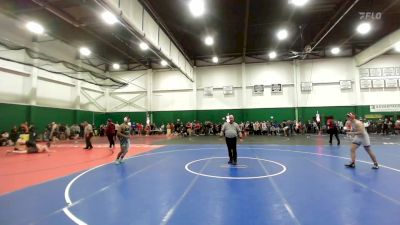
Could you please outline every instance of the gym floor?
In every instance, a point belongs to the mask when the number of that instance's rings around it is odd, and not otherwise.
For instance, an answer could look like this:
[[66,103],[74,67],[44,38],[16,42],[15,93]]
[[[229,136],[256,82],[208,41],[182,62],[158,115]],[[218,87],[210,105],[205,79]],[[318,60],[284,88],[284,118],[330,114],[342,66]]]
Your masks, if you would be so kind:
[[381,136],[371,135],[372,147],[380,164],[380,170],[371,170],[371,160],[362,148],[358,148],[356,168],[351,169],[343,167],[349,160],[350,139],[341,136],[341,145],[328,145],[328,135],[305,135],[292,137],[250,136],[245,138],[244,142],[238,144],[238,166],[228,166],[227,150],[223,139],[213,136],[178,137],[150,136],[132,137],[133,145],[124,163],[119,165],[113,163],[120,146],[110,152],[105,138],[98,137],[94,138],[94,150],[84,151],[83,141],[71,141],[59,142],[52,146],[53,153],[29,154],[14,154],[6,153],[10,148],[0,147],[0,223],[5,225],[38,224],[64,225],[69,224],[176,224],[205,225],[281,224],[368,225],[391,225],[400,224],[400,136]]

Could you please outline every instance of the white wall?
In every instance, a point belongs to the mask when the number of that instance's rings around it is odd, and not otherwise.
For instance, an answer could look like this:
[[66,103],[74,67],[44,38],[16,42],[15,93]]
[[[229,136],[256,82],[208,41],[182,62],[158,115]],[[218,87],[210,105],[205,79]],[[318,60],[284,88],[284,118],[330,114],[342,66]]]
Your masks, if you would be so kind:
[[[155,90],[166,88],[168,92],[156,92],[152,104],[153,110],[220,109],[243,108],[266,108],[289,107],[335,106],[364,105],[388,103],[400,103],[400,88],[384,89],[360,89],[359,72],[352,58],[328,58],[330,59],[307,60],[292,62],[275,62],[255,64],[205,67],[196,68],[195,84],[196,88],[196,99],[192,100],[192,95],[195,91],[190,91],[191,85],[179,72],[171,72],[155,73],[153,84]],[[363,66],[367,68],[400,66],[400,55],[384,55]],[[340,90],[339,80],[352,80],[352,89],[346,90]],[[310,82],[314,84],[311,92],[300,91],[300,82]],[[283,84],[283,92],[278,94],[272,94],[270,84]],[[221,87],[231,85],[235,86],[233,95],[223,95]],[[253,94],[252,87],[258,85],[265,85],[264,94],[260,95]],[[204,96],[203,87],[214,87],[213,96]],[[178,91],[170,91],[173,87]]]
[[37,96],[36,103],[39,105],[43,105],[59,107],[64,108],[73,108],[73,103],[75,95],[73,91],[74,86],[65,83],[61,83],[55,82],[51,80],[45,80],[39,79],[37,83]]
[[181,73],[177,71],[158,71],[153,73],[152,99],[152,103],[151,105],[152,111],[163,111],[176,110],[177,107],[181,110],[190,110],[195,109],[195,92],[193,92],[194,84]]
[[217,88],[219,89],[214,89],[213,94],[213,96],[204,96],[203,90],[200,89],[197,94],[197,104],[198,102],[197,108],[198,110],[209,109],[236,109],[241,108],[242,104],[242,102],[241,98],[242,92],[241,88],[234,88],[234,90],[233,95],[224,95],[223,92],[222,88]]
[[[225,66],[203,67],[197,68],[196,74],[196,78],[197,96],[196,95],[197,108],[198,110],[207,109],[241,108],[242,104],[242,90],[241,65],[233,65],[231,66]],[[233,86],[234,90],[232,95],[223,95],[223,86]],[[210,87],[213,86],[213,96],[204,96],[204,87]]]
[[[109,74],[113,78],[128,83],[125,87],[113,90],[103,90],[97,86],[56,74],[52,74],[25,66],[0,60],[0,102],[31,104],[43,106],[81,109],[97,111],[161,111],[246,108],[308,107],[317,106],[341,106],[352,105],[391,104],[400,102],[400,88],[384,89],[360,89],[358,69],[355,65],[352,58],[332,58],[317,60],[307,60],[296,62],[278,62],[242,65],[205,67],[197,68],[194,74],[194,82],[189,81],[184,75],[177,71],[153,71],[119,72]],[[400,55],[384,55],[363,66],[363,68],[389,67],[400,66]],[[300,91],[300,82],[313,82],[313,89],[310,93]],[[339,80],[351,80],[353,85],[351,90],[340,90]],[[271,94],[270,85],[276,83],[283,84],[283,92],[279,94]],[[260,95],[252,94],[252,86],[258,84],[265,85],[264,93]],[[222,86],[234,85],[234,95],[223,95]],[[214,86],[213,96],[204,96],[204,87]],[[32,91],[35,95],[32,101]]]
[[25,76],[21,75],[17,75],[11,72],[0,70],[0,100],[4,102],[8,102],[13,103],[13,102],[20,103],[28,103],[27,101],[27,97],[29,93],[24,90],[24,86],[25,80],[27,80]]
[[[325,106],[388,104],[400,102],[400,88],[360,89],[360,79],[353,58],[330,58],[315,60],[306,60],[295,62],[275,62],[241,65],[202,67],[196,68],[193,75],[194,82],[190,82],[184,75],[177,71],[133,71],[110,73],[112,78],[128,83],[125,87],[113,90],[101,88],[95,85],[73,79],[65,76],[54,74],[19,64],[0,60],[0,102],[15,103],[96,111],[151,111],[209,109],[258,108]],[[0,30],[7,31],[1,33],[1,38],[20,46],[25,46],[58,59],[67,61],[75,64],[79,63],[76,59],[77,49],[60,41],[52,40],[44,35],[39,38],[48,40],[41,42],[32,42],[32,34],[28,32],[22,23],[0,13]],[[152,33],[152,38],[157,38],[154,31],[159,27],[147,17],[148,21],[143,24],[143,11],[138,1],[131,1],[125,0],[121,5],[124,16],[129,17],[138,30]],[[400,67],[400,54],[395,55],[383,55],[362,66],[364,68]],[[23,51],[0,51],[0,56],[32,62]],[[171,52],[167,52],[177,64],[184,65],[178,61],[180,53],[174,45],[170,46],[162,33],[164,45],[159,43],[164,50],[170,47]],[[339,90],[339,80],[351,80],[353,84],[352,90]],[[263,95],[253,95],[252,86],[261,84],[266,86]],[[301,82],[313,82],[313,90],[309,92],[301,92],[300,87]],[[271,94],[270,84],[283,84],[283,92],[278,94]],[[221,87],[230,85],[234,87],[234,95],[224,95]],[[214,87],[213,96],[204,96],[204,87]],[[81,66],[97,71],[90,66],[82,63]],[[81,74],[70,74],[79,78]],[[186,66],[187,62],[182,61]]]
[[[26,104],[42,106],[95,111],[105,111],[105,90],[97,86],[61,75],[51,73],[28,66],[3,60],[0,60],[0,102]],[[92,71],[102,72],[98,69],[80,62],[76,58],[77,52],[76,48],[44,34],[37,38],[42,41],[32,42],[33,35],[25,28],[25,24],[0,13],[0,30],[5,31],[1,33],[1,39],[11,46],[23,46],[59,60],[77,64]],[[52,64],[46,61],[36,60],[29,57],[24,50],[8,50],[1,46],[0,57],[32,64],[38,64],[50,70],[68,72],[72,71],[59,64]],[[69,73],[74,77],[79,77],[80,73]]]
[[[67,77],[62,75],[54,74],[41,70],[27,66],[2,60],[0,60],[0,102],[8,103],[29,104],[33,105],[59,108],[78,109],[94,111],[105,111],[100,108],[96,107],[96,104],[101,107],[105,104],[104,90],[98,86]],[[89,98],[81,93],[82,88]],[[97,98],[95,105],[94,103],[93,98]]]
[[128,84],[124,87],[117,89],[113,90],[109,90],[106,106],[107,111],[111,112],[115,112],[117,111],[121,112],[132,111],[149,111],[148,107],[149,101],[148,94],[149,76],[148,71],[127,71],[123,72],[117,72],[111,73],[111,78],[124,82]]
[[301,61],[299,64],[299,75],[298,87],[300,87],[301,82],[313,82],[313,87],[311,92],[298,90],[299,95],[298,102],[298,107],[317,106],[336,106],[355,105],[357,102],[356,88],[355,83],[353,83],[353,88],[350,90],[341,90],[339,84],[339,80],[351,80],[358,83],[355,76],[358,71],[355,68],[352,58],[330,58],[332,59],[309,60]]
[[[359,89],[360,91],[358,98],[360,102],[366,105],[381,104],[400,104],[400,87],[396,88],[392,88],[372,89]],[[383,55],[367,63],[359,68],[374,68],[395,67],[400,67],[400,55]],[[357,80],[359,80],[358,72],[357,74]]]
[[233,65],[231,66],[223,66],[205,67],[201,67],[197,68],[196,78],[197,86],[198,88],[202,88],[212,86],[215,88],[221,88],[225,86],[233,85],[235,87],[241,87],[241,65]]
[[192,89],[193,87],[193,83],[184,76],[184,75],[177,71],[154,71],[153,76],[153,91],[164,91],[179,90]]
[[[245,69],[246,91],[246,100],[245,108],[263,108],[286,107],[292,107],[295,105],[294,98],[294,79],[293,72],[294,70],[292,62],[274,62],[270,63],[251,64],[246,65]],[[271,84],[283,84],[282,93],[271,93]],[[265,85],[264,94],[253,94],[253,85]]]

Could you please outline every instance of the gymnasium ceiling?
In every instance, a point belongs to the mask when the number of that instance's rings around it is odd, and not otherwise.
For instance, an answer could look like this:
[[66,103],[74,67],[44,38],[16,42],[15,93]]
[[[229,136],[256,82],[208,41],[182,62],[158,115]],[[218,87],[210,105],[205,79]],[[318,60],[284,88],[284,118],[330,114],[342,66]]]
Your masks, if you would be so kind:
[[[292,56],[287,52],[292,51],[302,52],[307,44],[313,46],[356,1],[352,0],[310,0],[304,7],[295,7],[286,0],[209,0],[205,1],[206,13],[200,18],[195,18],[186,10],[187,0],[141,0],[144,4],[155,12],[185,50],[191,59],[208,59],[211,55],[226,56],[247,56],[266,57],[268,51],[274,50],[284,58]],[[400,28],[400,0],[360,0],[351,9],[319,44],[314,50],[321,51],[328,50],[333,46],[340,46],[344,49],[351,49],[353,55],[374,43],[390,33]],[[366,36],[356,34],[356,27],[361,21],[361,12],[373,12],[375,16],[381,14],[381,18],[370,20],[374,29]],[[287,28],[290,37],[285,41],[279,42],[275,36],[279,28]],[[211,48],[203,44],[203,37],[210,34],[214,37],[215,45]],[[318,55],[324,57],[324,51]]]
[[[194,66],[211,65],[211,56],[221,57],[220,64],[232,64],[244,61],[249,62],[268,61],[268,52],[274,50],[279,54],[277,60],[292,60],[295,55],[291,51],[302,52],[307,44],[313,47],[320,41],[311,54],[302,58],[313,58],[331,57],[329,53],[331,47],[340,46],[343,50],[343,55],[352,56],[378,41],[383,37],[400,28],[400,0],[331,0],[310,0],[304,7],[295,7],[286,0],[205,0],[205,14],[201,17],[196,18],[191,15],[188,9],[188,0],[139,0]],[[156,51],[142,51],[136,46],[141,36],[125,26],[105,26],[103,21],[99,17],[99,13],[104,10],[104,1],[88,0],[0,0],[0,13],[17,20],[23,21],[34,19],[42,23],[49,35],[70,45],[76,47],[83,45],[89,45],[93,50],[95,59],[86,62],[103,70],[107,70],[110,63],[117,62],[128,66],[125,69],[133,70],[151,68],[159,68],[160,56]],[[361,12],[370,12],[382,17],[368,20],[372,23],[372,31],[364,36],[357,34],[355,28],[361,21]],[[278,41],[275,34],[279,28],[287,28],[289,35],[288,39],[284,41]],[[215,44],[211,47],[204,44],[203,40],[206,35],[213,35]],[[321,39],[327,32],[354,3],[354,5],[348,12],[325,37]],[[48,41],[33,38],[34,42]],[[8,31],[2,27],[2,33]]]

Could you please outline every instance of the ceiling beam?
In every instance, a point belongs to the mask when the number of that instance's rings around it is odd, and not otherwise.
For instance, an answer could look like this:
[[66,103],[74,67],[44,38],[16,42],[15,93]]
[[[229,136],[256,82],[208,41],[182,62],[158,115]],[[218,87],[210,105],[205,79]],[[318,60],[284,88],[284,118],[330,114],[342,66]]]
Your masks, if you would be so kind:
[[161,18],[156,12],[149,2],[148,0],[138,0],[142,5],[145,8],[149,11],[150,15],[154,17],[154,20],[162,29],[168,36],[171,40],[171,42],[175,44],[175,46],[179,49],[186,59],[191,66],[193,66],[192,62],[191,62],[190,58],[184,50],[183,48],[173,35],[167,28],[167,27]]
[[[141,63],[140,65],[136,65],[132,67],[130,66],[132,65],[128,65],[128,71],[133,71],[140,68],[141,67],[142,67]],[[148,68],[144,67],[146,68],[139,69],[141,70],[145,70]]]
[[142,63],[137,59],[131,56],[127,53],[114,45],[101,37],[100,35],[96,34],[96,33],[82,27],[81,28],[81,29],[93,36],[97,39],[104,43],[105,44],[109,47],[115,50],[121,54],[132,60],[137,63],[142,65],[143,67],[147,68],[145,64]]
[[243,34],[244,32],[243,44],[242,61],[243,62],[245,62],[246,52],[247,44],[248,28],[249,12],[249,10],[250,0],[246,0],[246,9],[245,16],[244,29]]
[[247,57],[255,59],[264,61],[268,61],[268,59],[264,56],[250,55],[247,56]]
[[381,55],[393,48],[400,40],[400,29],[399,29],[384,37],[380,40],[366,49],[361,52],[354,57],[356,64],[356,66],[361,66],[364,64]]
[[329,27],[330,26],[331,26],[333,22],[340,14],[344,10],[351,0],[347,0],[340,5],[337,10],[335,10],[336,12],[325,24],[323,28],[315,35],[311,43],[313,44],[314,43],[318,41],[318,40]]
[[[27,45],[17,42],[13,41],[10,43],[23,46],[33,53],[41,56],[46,57],[52,58],[67,64],[76,68],[82,69],[84,71],[76,71],[79,72],[87,72],[99,74],[103,75],[101,70],[95,67],[85,63],[78,57],[63,57],[61,58],[52,54],[48,51],[41,51],[43,50],[39,45],[43,42],[31,42],[35,45]],[[52,41],[57,42],[60,46],[65,44],[68,47],[74,48],[76,47],[62,37],[59,37],[53,33],[47,31],[48,36],[58,39]],[[13,14],[12,12],[3,10],[4,9],[0,8],[0,13],[3,14],[11,19],[16,21],[20,23],[25,22],[18,16]],[[39,53],[38,49],[42,49]],[[84,80],[87,82],[91,83],[90,81]],[[64,54],[67,56],[69,54]],[[42,69],[44,68],[36,67]],[[19,62],[23,64],[25,63]],[[31,40],[34,41],[36,40]]]
[[138,60],[128,54],[114,45],[103,38],[99,35],[86,28],[85,28],[84,24],[79,21],[76,20],[71,16],[67,13],[62,10],[57,8],[49,3],[39,0],[33,0],[33,2],[37,4],[52,13],[65,21],[70,24],[82,30],[108,46],[126,57],[138,63],[147,68],[146,65],[143,64]]
[[[92,0],[95,2],[100,6],[105,9],[117,14],[121,23],[122,26],[126,28],[126,30],[136,38],[139,40],[141,40],[145,39],[144,33],[142,33],[137,29],[134,28],[134,26],[127,17],[123,14],[121,9],[112,4],[107,0]],[[170,61],[166,55],[159,49],[150,42],[149,48],[149,52],[150,51],[160,59],[168,59],[168,61]],[[173,63],[180,72],[187,78],[192,82],[194,82],[193,78],[189,77],[185,71],[184,71],[180,68],[174,63]],[[185,56],[188,61],[188,62],[192,67],[192,63],[184,51],[180,52]],[[172,69],[174,68],[173,65],[169,64],[168,67]],[[149,68],[152,68],[150,63]],[[155,22],[157,22],[157,18],[156,17]],[[173,43],[173,41],[170,42]]]
[[81,25],[81,23],[70,15],[59,9],[55,7],[50,3],[46,1],[38,0],[31,0],[35,3],[41,7],[47,10],[56,15],[60,18],[76,27],[82,26]]
[[[359,1],[360,0],[347,0],[347,1],[343,3],[334,15],[325,25],[321,30],[314,38],[312,42],[313,43],[315,43],[313,47],[312,47],[310,51],[313,51],[318,45],[333,29],[345,16]],[[342,12],[342,11],[346,9],[346,10],[337,20],[336,19]],[[347,5],[351,2],[353,2],[348,8]],[[332,22],[335,20],[336,20],[337,21],[332,24]]]
[[219,64],[223,65],[236,59],[238,59],[238,57],[232,57],[228,58],[220,62]]
[[43,7],[39,6],[38,7],[32,8],[23,9],[19,9],[17,8],[16,10],[12,11],[13,13],[17,15],[20,14],[20,15],[23,14],[21,15],[37,12],[43,10]]

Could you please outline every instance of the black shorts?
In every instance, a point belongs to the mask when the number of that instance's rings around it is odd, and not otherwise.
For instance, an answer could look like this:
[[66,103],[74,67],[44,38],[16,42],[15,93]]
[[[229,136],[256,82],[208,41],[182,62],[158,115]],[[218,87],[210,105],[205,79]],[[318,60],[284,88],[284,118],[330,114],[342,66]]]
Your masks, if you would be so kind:
[[25,143],[27,147],[35,147],[36,149],[36,142],[29,140],[27,141],[25,142],[27,143]]
[[30,147],[27,148],[27,152],[28,154],[33,153],[38,153],[39,152],[37,147],[36,146],[32,147],[34,146]]

